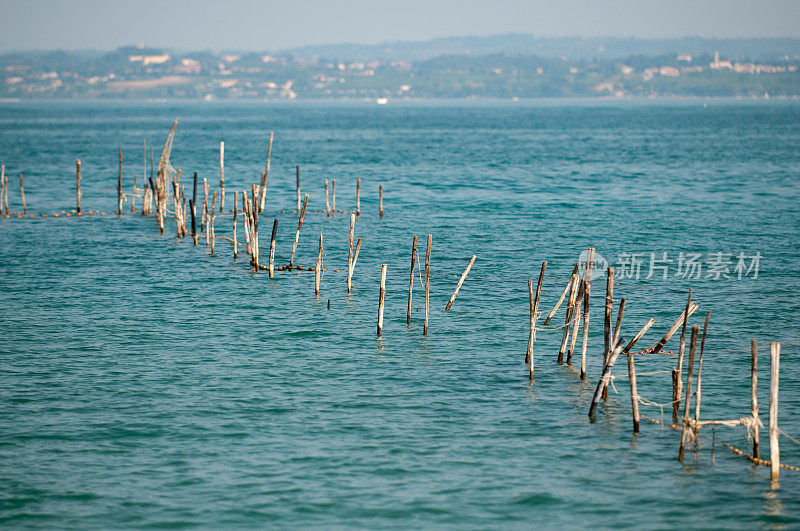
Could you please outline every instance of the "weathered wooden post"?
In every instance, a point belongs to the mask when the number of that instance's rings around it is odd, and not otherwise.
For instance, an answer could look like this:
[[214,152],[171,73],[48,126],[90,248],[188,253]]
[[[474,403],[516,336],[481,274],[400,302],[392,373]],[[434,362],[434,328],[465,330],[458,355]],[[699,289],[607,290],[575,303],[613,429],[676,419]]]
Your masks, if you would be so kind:
[[20,187],[21,199],[23,207],[24,214],[27,215],[27,209],[25,196],[24,192],[23,181],[23,175],[24,174],[20,173],[20,179],[19,177]]
[[383,203],[383,194],[382,185],[379,185],[379,219],[383,219],[384,214]]
[[319,296],[322,265],[323,241],[323,235],[320,231],[319,244],[318,259],[316,263],[315,272],[315,296]]
[[458,293],[470,270],[476,259],[476,255],[473,255],[470,260],[465,270],[462,274],[456,286],[456,287],[447,304],[445,310],[448,311],[450,310],[456,298]]
[[219,154],[220,176],[220,212],[224,212],[225,193],[224,170],[224,141],[220,141],[219,148]]
[[[558,310],[565,299],[567,295],[570,290],[572,283],[572,276],[570,276],[568,282],[560,296],[556,304],[547,316],[543,323],[544,326],[547,326],[552,318]],[[572,273],[573,276],[577,271],[577,263]]]
[[211,250],[211,255],[215,254],[215,227],[216,205],[218,194],[218,190],[213,192],[212,206],[210,216],[210,228]]
[[197,245],[196,221],[194,201],[190,199],[189,202],[191,218],[191,226],[193,238],[193,245]]
[[562,340],[558,355],[557,363],[562,364],[564,360],[564,355],[566,351],[570,332],[570,324],[573,318],[573,314],[580,281],[579,276],[574,272],[570,278],[569,288],[570,289],[565,319],[562,336]]
[[274,219],[272,230],[270,245],[269,264],[269,277],[272,278],[274,274],[274,260],[276,243],[276,239],[278,223],[278,219]]
[[348,263],[347,278],[347,293],[349,294],[351,291],[351,282],[353,271],[353,257],[354,231],[356,214],[351,213],[350,218],[349,243]]
[[759,459],[759,432],[758,425],[759,411],[757,398],[758,364],[758,357],[757,342],[754,338],[751,342],[751,416],[755,422],[752,430],[753,448],[752,454],[754,458]]
[[640,426],[639,402],[639,398],[636,377],[634,361],[633,355],[629,352],[627,353],[628,371],[628,375],[630,388],[632,409],[633,431],[634,434],[638,434]]
[[407,311],[407,325],[410,325],[411,320],[412,298],[413,287],[414,277],[414,273],[417,257],[417,236],[413,236],[411,258],[410,277],[408,298]]
[[77,203],[76,208],[77,212],[82,212],[81,207],[81,160],[77,158],[76,163],[76,198]]
[[685,341],[689,312],[689,308],[691,304],[692,290],[691,288],[688,294],[686,308],[682,320],[683,322],[680,340],[678,357],[676,365],[672,372],[673,394],[673,423],[677,423],[682,390],[682,368],[685,350]]
[[305,194],[302,207],[298,221],[298,225],[295,236],[292,249],[289,266],[290,271],[293,267],[293,264],[296,250],[299,239],[300,230],[301,230],[303,222],[307,207],[309,197],[308,194]]
[[271,162],[271,152],[273,140],[273,132],[271,131],[269,135],[267,154],[266,165],[265,172],[263,173],[261,178],[260,193],[259,212],[263,212],[265,208],[266,190],[268,179],[268,174],[270,170]]
[[356,198],[356,214],[360,216],[360,189],[361,179],[357,177]]
[[[611,354],[612,344],[612,330],[611,325],[613,310],[613,296],[614,268],[608,266],[606,275],[607,285],[605,304],[604,327],[604,365],[607,361]],[[602,398],[607,398],[608,394],[608,387],[607,384],[603,387],[602,394]]]
[[427,238],[427,242],[425,264],[425,301],[424,322],[423,335],[427,335],[428,331],[429,317],[429,297],[430,261],[432,242],[432,235],[429,234]]
[[691,331],[691,338],[686,389],[684,404],[684,409],[681,439],[679,450],[678,460],[682,462],[684,457],[685,449],[689,432],[690,422],[689,414],[692,391],[692,385],[693,373],[699,327],[698,325],[693,325]]
[[378,314],[377,335],[379,339],[382,335],[384,310],[385,294],[386,294],[385,285],[387,268],[387,264],[382,264],[381,269],[380,286],[379,303]]
[[324,179],[325,197],[326,213],[327,217],[330,217],[330,213],[331,209],[330,210],[329,196],[328,179]]
[[591,277],[592,273],[595,248],[589,246],[587,254],[587,261],[585,273],[585,284],[583,306],[583,337],[581,355],[580,379],[586,380],[586,360],[588,344],[589,311],[590,307]]
[[[3,210],[3,203],[6,196],[6,189],[7,187],[5,173],[5,167],[3,164],[0,168],[0,212],[4,211]],[[7,201],[5,201],[6,205],[4,215],[8,216],[9,214],[7,206]]]
[[770,342],[771,366],[769,417],[770,461],[771,480],[777,480],[779,476],[780,463],[779,440],[778,413],[779,381],[780,349],[780,342]]
[[700,342],[700,354],[698,364],[695,397],[694,435],[695,443],[697,446],[700,417],[701,396],[702,384],[702,372],[704,352],[704,346],[708,323],[710,318],[710,312],[707,312]]
[[123,159],[121,146],[118,151],[119,157],[119,163],[118,182],[117,186],[118,196],[118,207],[117,212],[118,216],[122,216],[122,204],[123,200],[122,183],[122,173]]
[[529,375],[531,380],[533,379],[534,367],[533,348],[536,337],[536,321],[538,317],[538,309],[542,286],[547,263],[546,261],[543,261],[540,272],[535,296],[534,296],[531,279],[528,280],[530,314],[529,335],[525,361],[529,366]]
[[572,322],[571,327],[571,338],[567,352],[566,361],[567,365],[572,365],[572,359],[576,344],[582,317],[582,304],[585,288],[585,280],[581,279],[579,283],[579,288],[576,301],[574,307],[574,311],[575,317]]
[[237,249],[237,228],[238,206],[238,191],[234,191],[234,197],[233,220],[233,258],[235,262],[238,256]]
[[612,368],[621,352],[623,351],[624,339],[620,338],[608,360],[604,364],[602,374],[592,399],[588,415],[590,419],[594,419],[596,408],[601,398],[602,392],[603,390],[610,380]]

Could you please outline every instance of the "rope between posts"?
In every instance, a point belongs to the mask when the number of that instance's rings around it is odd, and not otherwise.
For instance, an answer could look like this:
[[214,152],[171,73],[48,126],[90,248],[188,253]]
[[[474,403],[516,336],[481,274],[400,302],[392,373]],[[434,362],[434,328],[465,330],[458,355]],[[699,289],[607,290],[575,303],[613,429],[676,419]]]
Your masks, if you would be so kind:
[[782,430],[783,429],[778,428],[779,433],[783,435],[789,439],[796,444],[800,445],[800,441],[799,441]]

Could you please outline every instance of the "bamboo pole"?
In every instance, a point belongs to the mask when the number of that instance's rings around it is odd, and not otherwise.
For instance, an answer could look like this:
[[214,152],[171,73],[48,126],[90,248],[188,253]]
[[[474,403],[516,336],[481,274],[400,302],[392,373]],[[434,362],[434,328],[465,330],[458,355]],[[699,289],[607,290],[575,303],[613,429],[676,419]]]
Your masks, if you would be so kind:
[[117,186],[118,196],[118,207],[117,212],[118,216],[122,216],[122,204],[123,200],[122,183],[122,173],[123,159],[121,146],[118,151],[119,157],[119,163],[118,182]]
[[672,372],[673,394],[673,423],[677,423],[683,383],[682,378],[682,369],[685,351],[685,346],[686,332],[692,295],[692,289],[690,289],[687,298],[686,307],[681,319],[683,323],[680,338],[679,351],[676,366]]
[[296,192],[297,212],[300,216],[301,203],[300,186],[300,168],[298,164],[296,167]]
[[305,194],[303,202],[302,210],[301,210],[297,228],[292,249],[292,251],[289,265],[289,269],[293,268],[294,259],[299,238],[300,231],[302,227],[303,222],[307,207],[309,197],[308,194]]
[[425,301],[424,322],[423,335],[427,336],[429,321],[429,301],[430,267],[430,260],[432,244],[432,235],[429,234],[427,238],[427,242],[425,262]]
[[578,292],[580,280],[577,274],[573,273],[568,284],[569,290],[569,294],[562,336],[561,346],[559,350],[557,362],[562,365],[564,359],[564,355],[566,351],[570,332],[570,324],[573,317],[574,308]]
[[76,209],[78,213],[82,212],[81,207],[81,163],[80,159],[76,159]]
[[320,287],[320,283],[322,267],[323,240],[323,235],[320,231],[319,242],[319,246],[318,259],[316,263],[315,272],[315,296],[319,297]]
[[769,432],[770,454],[770,471],[772,480],[777,480],[779,476],[780,462],[779,439],[778,414],[779,382],[780,350],[781,343],[777,342],[770,342],[771,370],[769,414]]
[[273,279],[274,273],[274,262],[276,242],[277,231],[278,225],[278,219],[274,219],[271,236],[270,246],[269,263],[269,277]]
[[639,433],[640,425],[639,402],[639,398],[637,386],[634,358],[632,354],[628,351],[627,355],[628,369],[628,376],[630,388],[632,411],[633,431],[634,435]]
[[379,219],[383,219],[384,214],[383,203],[383,194],[382,185],[379,185]]
[[[543,323],[544,326],[547,326],[552,318],[558,310],[565,299],[567,295],[570,290],[572,283],[572,276],[570,277],[567,284],[561,294],[555,306],[549,313]],[[572,274],[573,276],[577,271],[577,264],[573,270]]]
[[681,440],[679,449],[678,460],[682,462],[684,456],[689,430],[690,423],[689,416],[690,402],[692,394],[692,384],[695,354],[696,354],[697,341],[699,329],[699,325],[693,325],[691,331],[691,338],[686,389],[684,404],[684,409]]
[[460,289],[477,257],[474,254],[470,259],[470,260],[466,268],[462,274],[456,286],[456,287],[447,304],[445,310],[448,311],[450,310],[455,300]]
[[601,398],[603,389],[605,388],[610,380],[612,368],[623,349],[624,339],[620,338],[608,359],[604,364],[600,380],[599,380],[591,402],[588,415],[590,419],[594,419],[596,408]]
[[327,217],[330,217],[330,213],[331,209],[330,210],[329,196],[328,179],[324,179],[325,197],[326,213]]
[[238,205],[238,191],[234,191],[234,197],[233,220],[233,258],[235,262],[238,256],[237,249],[237,227]]
[[380,285],[379,302],[378,312],[377,335],[379,339],[382,335],[383,327],[384,307],[386,290],[385,289],[385,285],[387,269],[387,264],[382,264],[381,269]]
[[534,297],[531,278],[528,281],[529,300],[530,312],[529,335],[525,361],[529,366],[529,375],[531,380],[533,379],[534,367],[533,349],[536,338],[536,323],[538,316],[538,309],[543,281],[546,268],[547,262],[543,261],[541,268],[535,295]]
[[756,421],[752,430],[753,448],[752,454],[754,458],[759,458],[759,432],[758,425],[759,411],[757,397],[758,367],[758,355],[757,342],[754,338],[751,342],[751,417]]
[[695,396],[695,412],[694,421],[695,443],[697,446],[697,440],[700,418],[701,395],[703,358],[704,358],[704,346],[708,324],[710,317],[710,310],[706,316],[700,342],[700,352],[698,364],[696,389]]
[[336,209],[336,181],[334,178],[332,181],[332,209],[335,215]]
[[347,277],[347,293],[349,294],[351,291],[351,280],[353,272],[353,255],[354,233],[355,221],[356,215],[351,212],[350,219],[349,242],[348,264]]
[[360,216],[360,192],[361,178],[357,178],[356,197],[356,214]]
[[588,333],[590,304],[591,278],[593,266],[593,262],[595,249],[589,246],[587,254],[587,261],[585,273],[585,285],[583,305],[583,337],[581,355],[580,377],[582,381],[586,379],[586,363],[588,343]]
[[411,321],[412,297],[415,265],[417,260],[417,236],[413,236],[411,258],[410,277],[408,297],[407,310],[407,325],[410,325]]
[[271,153],[273,141],[273,132],[271,131],[269,135],[267,154],[266,165],[265,171],[262,175],[261,181],[260,192],[259,212],[263,212],[265,208],[266,190],[268,180],[268,176],[271,164]]
[[220,141],[219,152],[220,174],[220,212],[224,212],[225,193],[224,170],[224,141]]
[[24,174],[20,173],[19,184],[20,182],[20,187],[21,199],[23,207],[24,214],[27,215],[27,209],[23,183],[23,175]]

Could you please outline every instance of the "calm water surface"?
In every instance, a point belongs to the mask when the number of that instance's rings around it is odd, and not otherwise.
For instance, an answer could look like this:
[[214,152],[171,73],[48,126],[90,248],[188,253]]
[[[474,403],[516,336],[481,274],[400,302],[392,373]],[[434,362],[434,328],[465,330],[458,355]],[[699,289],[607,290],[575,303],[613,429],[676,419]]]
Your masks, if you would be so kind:
[[[800,472],[783,471],[778,490],[771,490],[766,467],[754,467],[721,443],[749,448],[741,427],[706,430],[697,454],[677,462],[679,434],[644,421],[640,437],[631,434],[628,382],[621,379],[591,424],[586,413],[601,368],[603,277],[593,291],[586,383],[556,361],[560,331],[540,332],[535,347],[536,379],[530,386],[523,363],[527,338],[527,282],[547,259],[542,307],[552,308],[581,250],[592,245],[619,270],[615,296],[628,299],[621,334],[628,339],[652,316],[657,322],[641,346],[655,343],[681,311],[690,287],[700,305],[694,324],[711,312],[703,369],[702,418],[734,419],[749,414],[749,340],[759,339],[762,417],[768,412],[769,340],[782,342],[780,422],[786,433],[800,436],[798,257],[800,237],[800,103],[704,102],[578,102],[486,104],[8,104],[0,105],[0,158],[11,181],[10,206],[19,210],[17,174],[24,171],[27,202],[36,219],[0,219],[0,523],[10,527],[493,527],[796,527],[800,522]],[[194,170],[218,187],[218,141],[225,140],[227,197],[257,181],[265,163],[265,131],[276,131],[266,211],[261,220],[261,257],[267,256],[270,220],[279,219],[277,263],[287,263],[295,227],[295,164],[299,164],[312,211],[324,209],[323,179],[337,179],[337,209],[354,208],[356,177],[362,177],[362,212],[355,233],[364,239],[350,296],[345,292],[348,216],[308,213],[300,237],[297,262],[306,267],[316,262],[318,234],[324,233],[326,270],[320,298],[314,298],[313,273],[253,274],[243,258],[234,263],[230,242],[219,240],[216,255],[175,236],[173,220],[162,237],[151,217],[114,216],[118,145],[125,151],[124,187],[143,174],[142,140],[161,145],[174,117],[180,117],[171,160],[188,182]],[[412,238],[432,234],[430,335],[423,337],[419,281],[411,327],[404,322]],[[109,213],[104,217],[51,217],[74,206],[74,162],[83,161],[83,207]],[[672,399],[668,373],[640,377],[639,393],[657,403]],[[381,263],[389,264],[384,338],[374,334]],[[701,253],[701,279],[676,277],[679,253]],[[708,253],[732,254],[728,279],[707,277]],[[471,254],[479,256],[450,313],[443,308]],[[638,357],[639,372],[669,370],[675,355]],[[761,255],[758,272],[736,279],[737,254]],[[620,263],[633,253],[643,260],[639,279],[620,276]],[[800,447],[782,437],[782,461],[800,466]],[[648,278],[652,252],[675,261]],[[377,216],[377,185],[384,185],[385,218]],[[219,216],[217,235],[230,235],[231,217]],[[660,419],[660,408],[645,406],[642,413]]]

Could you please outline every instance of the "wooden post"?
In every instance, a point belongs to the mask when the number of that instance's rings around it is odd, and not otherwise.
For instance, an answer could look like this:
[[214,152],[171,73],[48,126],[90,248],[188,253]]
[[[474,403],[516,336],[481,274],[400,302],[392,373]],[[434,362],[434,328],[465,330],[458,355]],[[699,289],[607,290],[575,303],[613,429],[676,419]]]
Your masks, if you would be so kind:
[[23,207],[24,214],[28,215],[27,214],[27,209],[25,196],[24,192],[23,181],[23,175],[24,174],[20,173],[20,187],[21,199]]
[[270,246],[269,265],[269,277],[272,278],[274,274],[274,261],[276,242],[277,231],[278,223],[278,219],[274,219],[272,231],[271,236]]
[[327,217],[330,217],[330,211],[329,194],[328,183],[328,179],[324,179],[325,196],[326,212]]
[[704,347],[705,339],[710,316],[710,312],[707,312],[700,342],[700,354],[698,363],[697,378],[695,397],[695,414],[694,419],[695,423],[694,425],[695,443],[697,446],[697,438],[698,434],[700,417],[702,374]]
[[360,216],[360,189],[361,179],[357,177],[356,198],[356,214]]
[[751,416],[756,423],[752,430],[753,448],[752,454],[754,458],[759,458],[759,431],[757,423],[759,417],[758,413],[759,411],[757,398],[758,364],[758,359],[757,342],[754,338],[751,342]]
[[117,187],[118,195],[118,206],[117,213],[120,217],[122,213],[122,203],[123,199],[122,184],[122,171],[123,159],[121,146],[118,151],[119,157],[119,162],[118,183]]
[[298,164],[296,167],[296,192],[297,212],[300,216],[301,205],[300,184],[300,168]]
[[76,197],[77,207],[76,209],[78,213],[82,212],[81,207],[81,163],[80,159],[76,159],[76,177],[77,181],[76,186]]
[[212,206],[210,216],[210,227],[211,249],[211,255],[215,254],[215,225],[214,227],[216,212],[216,206],[218,191],[213,192]]
[[[611,354],[612,344],[612,331],[611,324],[613,309],[613,296],[614,268],[608,266],[607,273],[607,285],[605,305],[604,334],[604,365],[607,361]],[[602,398],[607,398],[608,394],[608,388],[606,384],[602,391]]]
[[359,237],[357,240],[354,252],[352,268],[353,272],[354,272],[359,254],[362,242],[362,238]]
[[618,338],[620,333],[621,323],[624,312],[626,302],[626,298],[621,298],[617,314],[616,324],[615,325],[612,340],[612,344],[616,344]]
[[267,154],[266,165],[265,172],[262,174],[260,190],[260,195],[259,212],[263,212],[265,208],[266,190],[268,179],[268,174],[270,169],[271,163],[271,152],[273,140],[273,132],[271,131],[269,135]]
[[583,306],[583,336],[581,357],[580,379],[586,380],[586,362],[588,343],[589,312],[590,306],[591,279],[593,264],[594,253],[595,249],[589,246],[587,254],[587,261],[585,273],[585,284]]
[[233,226],[233,257],[235,262],[238,256],[237,249],[237,227],[238,205],[238,191],[234,191]]
[[220,212],[224,212],[225,193],[224,170],[224,141],[220,141],[219,151],[220,175]]
[[425,264],[425,301],[424,322],[423,335],[427,335],[428,331],[429,317],[429,290],[430,268],[430,261],[432,242],[432,235],[429,234],[427,238],[427,242]]
[[689,308],[691,304],[692,290],[690,288],[687,298],[686,307],[682,317],[683,324],[680,339],[678,358],[676,365],[672,372],[673,392],[673,423],[677,423],[683,383],[682,378],[682,368],[685,350],[685,341],[689,312]]
[[[207,180],[204,176],[203,181],[203,185],[204,193],[202,209],[201,224],[201,230],[204,231],[206,230],[206,218],[208,211],[208,201],[209,189]],[[242,193],[246,195],[246,191]]]
[[301,230],[303,222],[307,207],[309,197],[308,194],[305,194],[296,232],[294,240],[289,266],[290,271],[293,267],[293,264],[297,246],[299,239],[300,230]]
[[351,291],[351,280],[353,272],[353,253],[354,233],[355,221],[356,215],[351,213],[350,218],[349,243],[348,263],[347,278],[347,293],[349,294]]
[[448,311],[450,310],[463,283],[467,277],[470,270],[476,259],[476,255],[473,255],[470,260],[465,270],[462,274],[453,293],[450,298],[446,306],[445,310]]
[[571,277],[568,286],[570,290],[563,329],[561,346],[559,350],[557,362],[561,365],[563,363],[569,337],[570,325],[572,319],[580,281],[577,274],[573,273]]
[[628,369],[628,375],[630,387],[632,411],[633,429],[634,434],[639,434],[639,423],[640,419],[639,410],[639,398],[637,386],[634,359],[633,355],[629,352],[627,353]]
[[[570,290],[572,283],[572,277],[571,275],[568,282],[554,307],[547,316],[542,325],[548,325],[550,321],[560,307],[567,295]],[[577,271],[577,264],[573,270],[572,275],[574,275]]]
[[572,359],[577,339],[578,331],[580,327],[582,315],[581,309],[585,287],[585,281],[581,279],[576,301],[574,307],[575,318],[573,320],[571,326],[571,337],[567,353],[566,362],[568,365],[572,365]]
[[[197,172],[194,172],[193,181],[193,192],[191,204],[192,214],[192,219],[194,220],[196,215],[197,195],[198,176]],[[192,232],[192,236],[196,239],[197,235],[196,231],[196,227],[193,221]]]
[[536,323],[538,316],[538,309],[543,281],[546,268],[547,262],[543,261],[540,272],[535,296],[534,296],[531,279],[528,280],[528,284],[530,313],[529,334],[528,343],[525,362],[529,365],[529,374],[532,381],[534,369],[533,348],[536,338]]
[[190,199],[189,202],[190,206],[191,222],[191,226],[193,238],[193,243],[196,247],[197,243],[196,224],[196,219],[194,201]]
[[385,285],[387,268],[387,264],[382,264],[381,269],[380,285],[379,304],[378,312],[377,335],[379,339],[382,335],[384,310],[385,294],[386,294]]
[[383,219],[384,214],[383,205],[383,194],[382,185],[379,185],[379,219]]
[[780,463],[779,440],[778,413],[779,383],[780,347],[780,342],[770,342],[771,364],[770,398],[769,409],[769,430],[770,452],[770,468],[772,480],[777,480],[779,476]]
[[[0,212],[4,211],[3,210],[3,203],[5,199],[6,195],[6,187],[7,189],[5,174],[5,167],[3,164],[0,168]],[[5,202],[6,206],[4,214],[8,216],[7,200]]]
[[624,339],[621,338],[616,345],[608,359],[604,364],[601,377],[599,381],[592,399],[588,415],[590,419],[593,419],[595,414],[596,408],[601,398],[603,389],[605,388],[610,380],[612,368],[623,349]]
[[315,272],[315,296],[319,296],[322,265],[323,241],[323,235],[320,231],[319,244],[318,259],[316,263]]
[[698,325],[693,325],[691,331],[691,338],[686,389],[684,404],[684,409],[681,440],[679,450],[678,460],[682,462],[684,456],[690,422],[689,417],[690,402],[692,393],[692,385],[693,373],[699,327]]
[[414,277],[414,273],[417,257],[417,236],[413,236],[412,247],[411,259],[410,278],[408,298],[407,311],[407,325],[410,325],[411,320],[412,298],[413,287]]
[[691,316],[698,307],[697,303],[691,302],[687,307],[687,311],[682,312],[681,316],[677,319],[654,348],[652,353],[654,354],[659,352],[674,334],[681,325],[686,316]]
[[252,219],[251,226],[251,239],[254,259],[253,264],[254,269],[256,272],[260,271],[260,253],[258,233],[259,218],[258,211],[258,198],[256,189],[258,185],[251,185],[251,199],[249,202],[249,211]]
[[336,181],[334,178],[332,181],[332,209],[335,215],[336,209],[336,186],[335,188]]

